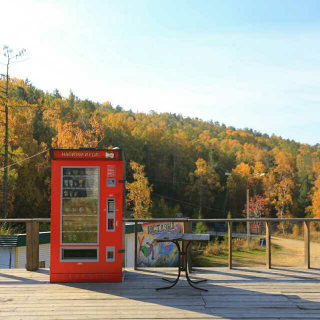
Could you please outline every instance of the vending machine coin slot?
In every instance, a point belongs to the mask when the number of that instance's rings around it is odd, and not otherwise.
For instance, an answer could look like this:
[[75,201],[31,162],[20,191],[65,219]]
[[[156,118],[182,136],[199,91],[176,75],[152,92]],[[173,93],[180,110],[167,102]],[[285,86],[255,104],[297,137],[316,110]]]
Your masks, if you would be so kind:
[[116,185],[116,179],[114,178],[108,178],[107,181],[107,187],[115,187]]
[[106,261],[109,262],[114,262],[115,260],[115,247],[113,246],[110,246],[106,247]]

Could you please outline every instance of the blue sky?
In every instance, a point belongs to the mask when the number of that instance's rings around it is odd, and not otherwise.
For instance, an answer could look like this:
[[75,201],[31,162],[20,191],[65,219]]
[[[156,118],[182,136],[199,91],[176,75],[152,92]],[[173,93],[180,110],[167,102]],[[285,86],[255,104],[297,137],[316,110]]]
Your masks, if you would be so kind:
[[270,0],[234,1],[229,0],[219,1],[155,1],[93,0],[44,1],[13,0],[2,2],[2,26],[11,26],[0,30],[0,45],[6,44],[15,49],[26,48],[26,61],[12,65],[11,75],[29,79],[35,86],[50,92],[56,88],[66,97],[71,90],[79,97],[101,102],[109,101],[115,106],[119,104],[126,109],[145,112],[152,110],[159,112],[170,112],[216,121],[239,128],[250,127],[263,133],[274,134],[301,142],[311,144],[320,143],[320,76],[320,2],[308,0],[274,1]]

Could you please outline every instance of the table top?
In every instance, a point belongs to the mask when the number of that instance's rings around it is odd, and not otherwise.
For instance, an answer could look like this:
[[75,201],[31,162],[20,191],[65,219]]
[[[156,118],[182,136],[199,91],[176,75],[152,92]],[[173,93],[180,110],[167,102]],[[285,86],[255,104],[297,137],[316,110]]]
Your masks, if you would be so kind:
[[208,234],[193,234],[189,233],[179,234],[172,234],[168,233],[166,234],[162,234],[157,237],[156,237],[155,241],[159,242],[174,241],[209,241],[210,239],[210,235]]

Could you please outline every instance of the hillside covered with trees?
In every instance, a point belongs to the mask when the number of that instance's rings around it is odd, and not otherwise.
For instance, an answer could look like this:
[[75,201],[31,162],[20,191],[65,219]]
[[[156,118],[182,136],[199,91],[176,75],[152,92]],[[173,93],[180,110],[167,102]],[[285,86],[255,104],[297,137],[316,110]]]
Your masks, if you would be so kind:
[[[9,105],[9,165],[35,155],[40,154],[9,168],[9,217],[50,217],[50,161],[48,152],[40,153],[50,148],[66,148],[95,147],[99,148],[120,147],[125,151],[127,162],[133,161],[145,166],[145,172],[152,189],[152,205],[150,210],[153,217],[174,217],[179,211],[186,217],[203,217],[210,218],[241,217],[245,208],[247,184],[250,189],[250,205],[251,215],[260,214],[272,217],[320,217],[320,145],[311,146],[254,131],[250,129],[237,129],[212,121],[208,122],[197,119],[186,118],[181,115],[165,113],[159,114],[152,111],[148,114],[126,111],[120,106],[113,107],[110,102],[100,103],[79,99],[72,93],[67,97],[62,97],[58,91],[47,93],[34,87],[29,81],[11,79],[9,85],[9,97],[0,96],[1,111],[4,102]],[[0,134],[1,166],[3,168],[4,128],[2,124]],[[133,182],[132,168],[127,165],[127,181]],[[2,188],[3,170],[0,171],[0,184]],[[3,125],[5,113],[1,112]]]

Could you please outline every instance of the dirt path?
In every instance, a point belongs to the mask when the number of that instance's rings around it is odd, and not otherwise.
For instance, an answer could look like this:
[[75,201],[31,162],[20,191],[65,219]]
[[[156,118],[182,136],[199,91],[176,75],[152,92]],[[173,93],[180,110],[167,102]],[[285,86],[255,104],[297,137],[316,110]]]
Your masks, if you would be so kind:
[[[304,267],[304,241],[276,237],[272,237],[272,243],[280,246],[282,248],[276,250],[272,249],[272,267]],[[266,254],[256,253],[255,252],[247,253],[244,251],[233,255],[233,263],[234,267],[265,267],[266,263]],[[208,264],[208,260],[204,259],[203,262],[198,257],[198,266],[207,266],[219,267],[228,265],[228,258],[227,253],[225,254],[215,255]],[[311,268],[320,268],[320,243],[311,242],[310,246],[311,250]]]
[[[272,257],[272,265],[279,266],[304,266],[304,241],[300,240],[286,239],[284,238],[272,237],[272,243],[282,246],[282,250],[274,253]],[[310,246],[311,254],[311,267],[320,267],[320,243],[311,242]]]

